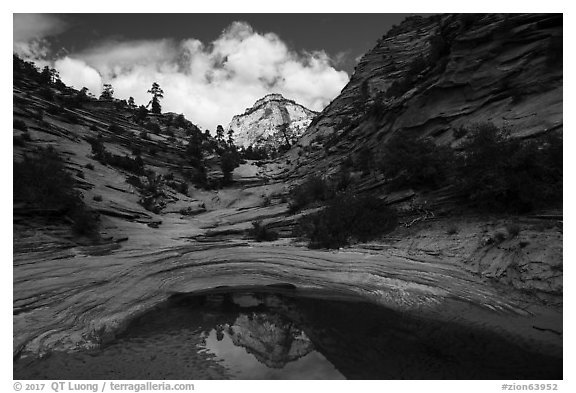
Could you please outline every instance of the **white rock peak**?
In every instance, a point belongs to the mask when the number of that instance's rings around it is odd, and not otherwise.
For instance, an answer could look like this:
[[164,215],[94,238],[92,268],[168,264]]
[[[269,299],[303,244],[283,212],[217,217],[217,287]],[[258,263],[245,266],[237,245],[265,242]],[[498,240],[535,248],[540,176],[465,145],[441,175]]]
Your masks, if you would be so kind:
[[308,109],[292,100],[287,99],[280,94],[269,94],[255,102],[251,108],[247,108],[243,114],[234,116],[227,130],[234,130],[234,137],[237,145],[247,147],[251,145],[257,147],[277,148],[287,142],[293,143],[306,129],[317,113]]

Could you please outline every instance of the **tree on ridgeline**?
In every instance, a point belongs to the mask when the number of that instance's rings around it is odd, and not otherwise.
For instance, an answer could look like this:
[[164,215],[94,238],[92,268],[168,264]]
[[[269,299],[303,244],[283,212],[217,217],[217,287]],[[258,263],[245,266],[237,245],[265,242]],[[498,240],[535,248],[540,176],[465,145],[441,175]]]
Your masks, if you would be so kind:
[[133,97],[129,97],[127,104],[130,110],[133,110],[137,108],[137,106]]
[[111,84],[104,84],[103,89],[103,91],[102,91],[99,99],[102,100],[112,100],[113,98],[114,90]]
[[164,98],[163,94],[164,94],[163,90],[162,90],[157,82],[154,82],[150,90],[146,91],[149,93],[153,95],[153,97],[151,101],[150,101],[148,105],[152,104],[151,105],[151,112],[157,114],[161,114],[161,110],[160,99]]

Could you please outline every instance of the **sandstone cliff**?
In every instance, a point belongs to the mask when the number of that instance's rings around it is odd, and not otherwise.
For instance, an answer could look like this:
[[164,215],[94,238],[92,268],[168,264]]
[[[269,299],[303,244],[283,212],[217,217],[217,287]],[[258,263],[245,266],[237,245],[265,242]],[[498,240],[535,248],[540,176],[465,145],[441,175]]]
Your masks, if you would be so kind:
[[562,59],[563,15],[511,14],[465,14],[461,15],[439,15],[428,18],[418,17],[409,18],[381,38],[375,47],[363,56],[349,82],[342,91],[317,117],[299,141],[299,147],[290,153],[290,159],[296,162],[293,175],[299,176],[312,170],[329,171],[348,156],[357,156],[363,148],[377,153],[395,133],[430,138],[437,144],[457,147],[461,141],[455,134],[460,127],[482,122],[488,122],[509,128],[513,136],[527,138],[555,131],[562,132],[563,78]]
[[237,145],[245,147],[251,146],[272,148],[276,149],[283,144],[291,143],[303,133],[317,113],[308,109],[301,105],[278,94],[270,94],[257,101],[252,107],[247,109],[243,114],[234,116],[228,128],[234,131],[235,139]]

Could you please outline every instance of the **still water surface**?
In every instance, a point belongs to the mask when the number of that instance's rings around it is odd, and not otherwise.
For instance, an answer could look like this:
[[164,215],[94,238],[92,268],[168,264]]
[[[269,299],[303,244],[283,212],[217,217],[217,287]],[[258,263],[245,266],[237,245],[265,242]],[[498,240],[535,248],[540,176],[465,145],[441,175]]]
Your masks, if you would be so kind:
[[135,320],[122,335],[99,351],[70,354],[54,354],[40,361],[21,360],[14,363],[14,379],[365,379],[562,379],[562,360],[529,352],[518,346],[490,333],[443,322],[419,319],[366,303],[317,299],[268,293],[231,293],[179,297]]

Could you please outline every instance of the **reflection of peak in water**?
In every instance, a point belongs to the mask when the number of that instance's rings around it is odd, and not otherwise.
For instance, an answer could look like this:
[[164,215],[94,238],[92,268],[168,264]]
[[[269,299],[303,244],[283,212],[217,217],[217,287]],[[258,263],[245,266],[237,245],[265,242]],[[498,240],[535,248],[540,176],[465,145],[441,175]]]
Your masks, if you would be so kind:
[[302,357],[314,350],[313,344],[303,331],[296,327],[293,322],[289,321],[277,314],[255,313],[249,314],[240,314],[236,319],[233,325],[226,325],[216,331],[223,329],[235,345],[245,348],[247,352],[251,354],[260,362],[271,368],[283,368],[286,364]]

